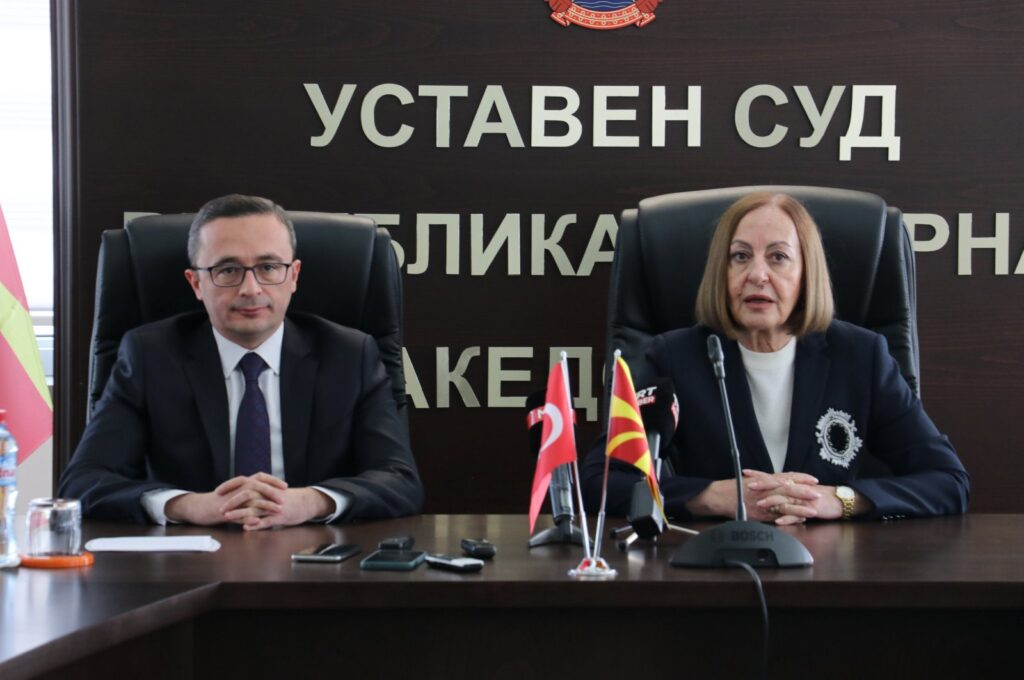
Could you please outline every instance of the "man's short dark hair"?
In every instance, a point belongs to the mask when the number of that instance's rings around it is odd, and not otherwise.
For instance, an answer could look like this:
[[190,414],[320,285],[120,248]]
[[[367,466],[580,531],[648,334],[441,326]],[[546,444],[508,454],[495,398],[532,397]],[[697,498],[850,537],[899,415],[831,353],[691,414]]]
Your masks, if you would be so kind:
[[297,243],[293,224],[287,213],[281,206],[266,198],[236,194],[231,194],[208,201],[196,214],[190,228],[187,247],[189,260],[192,266],[198,266],[199,237],[201,228],[207,223],[220,218],[240,217],[249,215],[274,214],[287,229],[294,257]]

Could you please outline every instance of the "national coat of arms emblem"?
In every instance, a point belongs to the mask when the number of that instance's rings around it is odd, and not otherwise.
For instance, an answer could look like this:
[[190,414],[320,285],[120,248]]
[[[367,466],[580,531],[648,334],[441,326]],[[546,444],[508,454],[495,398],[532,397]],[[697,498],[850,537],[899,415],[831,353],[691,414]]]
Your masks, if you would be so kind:
[[545,0],[551,9],[551,19],[560,24],[567,27],[573,24],[586,28],[601,30],[616,29],[631,25],[642,27],[655,20],[654,8],[663,0]]

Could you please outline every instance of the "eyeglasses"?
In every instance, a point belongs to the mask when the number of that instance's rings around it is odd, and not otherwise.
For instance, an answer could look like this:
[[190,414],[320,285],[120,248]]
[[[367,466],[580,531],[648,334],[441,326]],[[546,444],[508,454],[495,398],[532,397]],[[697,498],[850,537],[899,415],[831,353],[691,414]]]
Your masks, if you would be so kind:
[[219,287],[238,287],[243,283],[246,273],[252,270],[255,280],[261,285],[278,285],[285,281],[288,268],[295,262],[266,262],[247,267],[236,264],[226,264],[209,267],[193,267],[192,271],[205,271],[209,273],[212,283]]

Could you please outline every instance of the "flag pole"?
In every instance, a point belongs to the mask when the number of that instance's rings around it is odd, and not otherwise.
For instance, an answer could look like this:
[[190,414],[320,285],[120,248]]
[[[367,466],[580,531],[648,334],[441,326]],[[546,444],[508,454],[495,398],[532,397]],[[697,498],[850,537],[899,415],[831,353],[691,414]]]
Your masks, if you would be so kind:
[[618,362],[621,356],[621,350],[615,349],[613,357],[612,380],[611,378],[608,420],[608,430],[606,433],[606,447],[601,500],[598,518],[594,555],[596,559],[600,557],[600,551],[605,520],[610,459],[607,449],[607,433],[610,432],[613,406],[615,391]]
[[[591,558],[589,532],[583,501],[581,483],[578,465],[578,456],[575,456],[572,463],[578,502],[581,527],[583,536],[584,556],[587,560]],[[573,428],[573,437],[575,442],[574,409],[572,401],[572,395],[568,372],[567,357],[567,352],[562,351],[560,355],[560,361],[570,413],[569,426]]]

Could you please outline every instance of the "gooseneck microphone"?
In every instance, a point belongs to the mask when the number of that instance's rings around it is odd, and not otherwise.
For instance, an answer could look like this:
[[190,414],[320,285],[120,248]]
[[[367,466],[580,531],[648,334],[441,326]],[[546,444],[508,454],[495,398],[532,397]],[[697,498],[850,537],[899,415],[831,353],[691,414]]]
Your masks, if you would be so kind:
[[707,340],[708,355],[718,384],[724,412],[736,484],[737,503],[736,514],[736,519],[740,521],[747,521],[747,514],[743,496],[742,477],[740,458],[725,382],[724,356],[719,337],[712,333]]
[[809,566],[813,563],[813,557],[797,539],[773,525],[748,520],[744,503],[740,460],[725,382],[724,356],[719,338],[712,333],[707,340],[708,353],[721,396],[736,480],[737,496],[736,520],[713,527],[690,539],[671,557],[670,564],[680,567],[710,567],[733,566],[729,563],[741,562],[754,567],[786,567]]

